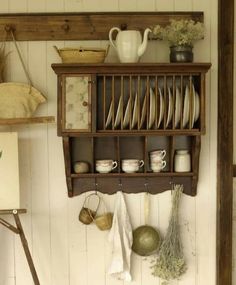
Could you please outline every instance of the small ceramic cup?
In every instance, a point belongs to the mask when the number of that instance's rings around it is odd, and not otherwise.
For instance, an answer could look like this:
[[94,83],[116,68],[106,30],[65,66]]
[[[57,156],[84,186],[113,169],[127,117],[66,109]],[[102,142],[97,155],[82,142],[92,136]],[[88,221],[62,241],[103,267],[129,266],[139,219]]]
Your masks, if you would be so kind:
[[151,170],[154,172],[159,172],[165,168],[166,166],[166,161],[164,160],[158,160],[160,161],[152,162],[151,165]]
[[109,160],[96,160],[96,171],[100,173],[108,173],[110,172],[118,166],[118,165],[117,161]]
[[75,174],[76,173],[88,173],[89,171],[89,164],[86,162],[80,161],[76,161],[73,166]]
[[144,162],[143,160],[133,159],[125,159],[123,160],[122,161],[122,171],[126,172],[127,173],[132,173],[137,172],[142,166],[143,168]]
[[166,155],[166,150],[157,150],[150,152],[150,158],[151,162],[155,162],[158,161],[163,160],[163,159]]

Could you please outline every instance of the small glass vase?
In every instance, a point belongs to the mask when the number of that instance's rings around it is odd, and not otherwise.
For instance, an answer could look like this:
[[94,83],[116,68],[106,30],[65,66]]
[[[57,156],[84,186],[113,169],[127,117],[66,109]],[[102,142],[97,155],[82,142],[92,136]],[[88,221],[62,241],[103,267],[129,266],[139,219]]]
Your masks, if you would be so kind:
[[191,46],[171,46],[170,49],[170,62],[181,62],[179,63],[188,62],[193,62],[193,53],[192,51],[193,47]]

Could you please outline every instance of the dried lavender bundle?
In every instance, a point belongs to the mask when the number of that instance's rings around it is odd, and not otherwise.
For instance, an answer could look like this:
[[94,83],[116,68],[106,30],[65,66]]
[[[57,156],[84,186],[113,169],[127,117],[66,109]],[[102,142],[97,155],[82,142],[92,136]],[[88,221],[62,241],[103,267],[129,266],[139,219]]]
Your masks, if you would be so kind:
[[167,231],[166,235],[161,245],[156,259],[152,261],[151,269],[153,270],[152,274],[155,276],[165,280],[177,279],[185,272],[187,268],[184,257],[180,237],[179,227],[178,214],[179,203],[183,190],[183,185],[175,185],[173,194],[172,199],[172,207],[171,214]]

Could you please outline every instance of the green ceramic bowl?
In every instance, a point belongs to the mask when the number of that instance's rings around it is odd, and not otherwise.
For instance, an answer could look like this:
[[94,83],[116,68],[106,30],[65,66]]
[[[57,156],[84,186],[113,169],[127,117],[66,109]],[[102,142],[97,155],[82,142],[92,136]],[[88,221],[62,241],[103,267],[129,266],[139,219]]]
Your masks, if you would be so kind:
[[152,227],[147,225],[144,225],[139,227],[133,231],[133,241],[132,250],[137,254],[143,256],[147,256],[152,254],[152,253],[158,249],[160,242],[160,236],[157,230]]

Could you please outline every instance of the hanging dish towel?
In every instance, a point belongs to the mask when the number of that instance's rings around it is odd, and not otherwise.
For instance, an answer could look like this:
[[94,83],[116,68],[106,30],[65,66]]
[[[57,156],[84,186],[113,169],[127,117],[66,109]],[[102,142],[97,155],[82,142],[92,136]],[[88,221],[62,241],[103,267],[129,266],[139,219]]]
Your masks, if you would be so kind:
[[131,250],[133,240],[132,229],[129,216],[127,210],[123,194],[120,190],[116,195],[115,212],[114,210],[113,223],[108,238],[112,245],[112,258],[110,266],[108,273],[118,279],[128,281],[132,280],[130,272],[130,268]]

